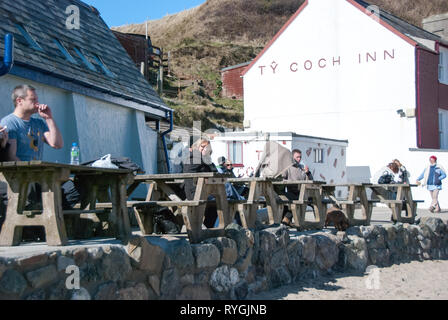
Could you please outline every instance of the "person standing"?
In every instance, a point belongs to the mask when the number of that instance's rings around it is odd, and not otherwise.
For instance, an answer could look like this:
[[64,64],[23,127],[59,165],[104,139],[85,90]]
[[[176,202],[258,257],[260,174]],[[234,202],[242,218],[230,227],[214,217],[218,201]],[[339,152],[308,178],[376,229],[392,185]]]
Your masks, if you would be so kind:
[[438,196],[441,189],[442,191],[442,180],[446,178],[446,170],[441,166],[437,164],[437,156],[430,156],[430,164],[417,179],[417,184],[427,188],[431,195],[432,201],[429,211],[432,213],[436,212],[440,214],[441,210],[438,200]]

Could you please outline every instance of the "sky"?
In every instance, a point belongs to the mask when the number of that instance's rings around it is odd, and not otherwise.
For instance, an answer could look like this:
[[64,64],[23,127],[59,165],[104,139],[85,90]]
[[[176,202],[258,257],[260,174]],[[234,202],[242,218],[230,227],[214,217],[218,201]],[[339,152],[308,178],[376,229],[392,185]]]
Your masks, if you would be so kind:
[[126,24],[141,23],[147,20],[154,20],[159,19],[168,14],[172,14],[195,7],[207,1],[205,0],[164,0],[160,1],[152,0],[84,0],[82,1],[98,9],[103,19],[109,27],[120,26]]

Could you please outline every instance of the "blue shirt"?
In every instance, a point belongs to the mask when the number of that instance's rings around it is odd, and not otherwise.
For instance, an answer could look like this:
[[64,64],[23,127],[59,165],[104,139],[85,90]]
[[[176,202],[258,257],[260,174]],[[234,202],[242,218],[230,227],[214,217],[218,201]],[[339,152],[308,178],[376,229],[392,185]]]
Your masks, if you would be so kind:
[[47,124],[42,119],[32,118],[30,120],[26,121],[13,114],[10,114],[2,119],[0,123],[3,126],[7,126],[8,135],[10,140],[17,140],[17,149],[16,156],[22,161],[42,160],[43,150],[45,140],[44,133],[49,131]]

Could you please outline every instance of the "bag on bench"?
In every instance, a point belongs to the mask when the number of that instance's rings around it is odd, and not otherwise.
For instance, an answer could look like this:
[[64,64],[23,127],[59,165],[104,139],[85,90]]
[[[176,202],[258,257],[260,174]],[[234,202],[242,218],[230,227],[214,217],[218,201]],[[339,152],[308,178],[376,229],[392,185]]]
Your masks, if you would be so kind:
[[179,234],[181,231],[179,226],[173,213],[167,208],[163,208],[154,214],[154,233],[159,234]]

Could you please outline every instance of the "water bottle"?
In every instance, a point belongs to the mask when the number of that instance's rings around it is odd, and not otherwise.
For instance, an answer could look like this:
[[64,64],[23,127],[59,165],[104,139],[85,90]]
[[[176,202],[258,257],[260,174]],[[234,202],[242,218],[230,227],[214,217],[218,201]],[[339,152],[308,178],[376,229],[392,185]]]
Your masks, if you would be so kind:
[[79,165],[80,163],[79,164],[80,155],[80,151],[77,143],[76,142],[72,144],[71,153],[71,157],[70,164],[73,165]]

